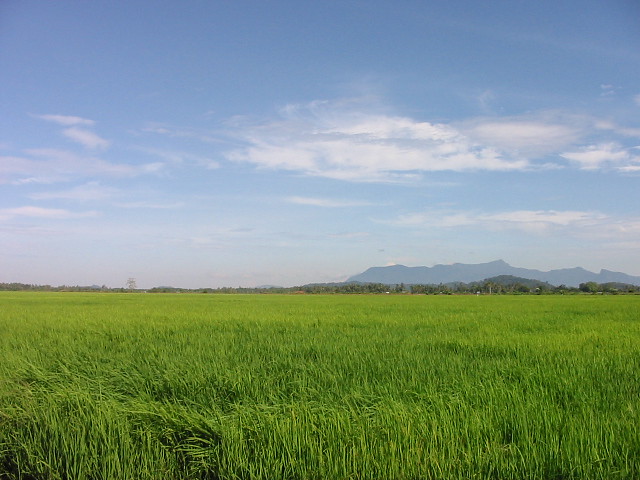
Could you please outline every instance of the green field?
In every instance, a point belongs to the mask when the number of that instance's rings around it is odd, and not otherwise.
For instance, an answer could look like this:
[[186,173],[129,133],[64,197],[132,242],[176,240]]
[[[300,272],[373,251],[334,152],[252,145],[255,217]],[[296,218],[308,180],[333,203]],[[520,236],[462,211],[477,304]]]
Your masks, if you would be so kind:
[[451,479],[640,479],[640,296],[420,296],[398,295],[360,296],[35,293],[0,292],[0,479]]

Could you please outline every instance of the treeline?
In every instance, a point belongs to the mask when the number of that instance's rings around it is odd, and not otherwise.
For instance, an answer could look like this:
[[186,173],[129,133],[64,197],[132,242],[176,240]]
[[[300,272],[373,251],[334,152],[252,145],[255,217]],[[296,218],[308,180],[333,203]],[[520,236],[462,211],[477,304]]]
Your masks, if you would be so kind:
[[85,292],[108,291],[126,291],[126,289],[112,289],[105,286],[98,286],[94,285],[90,286],[69,286],[65,285],[59,286],[27,284],[14,282],[12,283],[0,283],[0,291],[37,291],[60,292]]
[[640,293],[640,286],[626,284],[612,283],[598,284],[594,282],[581,283],[579,287],[572,287],[564,285],[554,286],[547,283],[534,281],[506,283],[500,283],[493,281],[472,282],[474,283],[422,284],[404,285],[406,284],[389,285],[374,283],[367,283],[361,284],[357,283],[322,285],[308,285],[295,288],[304,293],[359,293],[363,294],[384,293],[395,293],[436,295],[449,294],[557,294],[600,293],[609,294]]
[[577,288],[564,285],[555,286],[540,281],[525,279],[510,280],[503,276],[478,282],[467,283],[427,284],[416,284],[408,285],[402,284],[390,285],[379,283],[347,283],[313,284],[291,287],[227,287],[190,289],[171,287],[156,287],[149,289],[110,288],[105,286],[65,286],[35,285],[19,283],[0,283],[0,291],[35,291],[58,292],[87,292],[124,293],[128,292],[149,293],[191,293],[214,294],[379,294],[414,294],[431,295],[474,294],[576,294],[584,293],[595,294],[640,294],[640,286],[613,282],[600,284],[593,282],[581,283]]

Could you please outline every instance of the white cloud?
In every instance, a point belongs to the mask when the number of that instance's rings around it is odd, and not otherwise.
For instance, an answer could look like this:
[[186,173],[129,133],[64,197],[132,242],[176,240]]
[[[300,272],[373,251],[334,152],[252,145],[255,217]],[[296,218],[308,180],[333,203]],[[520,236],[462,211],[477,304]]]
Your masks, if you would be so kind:
[[0,209],[0,220],[6,220],[18,217],[43,218],[48,219],[65,219],[87,217],[96,216],[97,212],[93,211],[83,212],[73,212],[63,209],[59,209],[45,208],[33,206],[25,206],[21,207]]
[[137,201],[139,202],[134,202],[118,203],[114,205],[121,208],[140,209],[173,209],[180,208],[184,206],[184,202],[178,202],[166,204],[162,203],[156,203],[145,201]]
[[347,207],[358,207],[375,205],[369,202],[345,200],[305,197],[293,196],[286,199],[288,202],[296,204],[313,206],[334,208]]
[[486,118],[473,120],[461,125],[462,131],[471,138],[482,144],[491,146],[501,151],[505,151],[528,158],[537,158],[566,147],[578,140],[583,133],[584,125],[584,119],[574,118],[562,118],[558,115],[548,114],[541,114],[536,116],[532,116],[497,118]]
[[34,193],[29,197],[35,200],[62,199],[68,200],[87,201],[103,200],[112,197],[117,191],[116,189],[109,187],[105,187],[99,184],[99,182],[89,182],[89,183],[65,190],[58,191]]
[[49,114],[43,115],[32,115],[35,117],[44,120],[56,123],[63,126],[88,125],[86,126],[94,125],[95,121],[76,116],[61,115]]
[[72,127],[63,130],[63,135],[75,142],[80,144],[89,149],[103,149],[109,146],[110,142],[102,138],[96,134],[90,131],[76,127]]
[[95,157],[80,155],[63,150],[45,148],[43,149],[30,149],[25,152],[33,157],[43,160],[39,160],[31,161],[33,168],[43,168],[45,172],[48,171],[71,178],[80,176],[95,175],[133,176],[138,168],[125,164],[114,164],[107,162]]
[[220,164],[216,161],[208,157],[194,154],[182,151],[157,149],[158,148],[136,148],[136,150],[147,154],[159,157],[166,161],[168,164],[175,165],[179,165],[185,163],[189,163],[201,166],[207,169],[216,169],[220,167]]
[[484,225],[496,228],[514,228],[532,232],[543,233],[553,228],[572,227],[583,227],[599,223],[607,217],[596,212],[570,211],[532,211],[523,210],[482,215],[479,220]]
[[600,86],[601,92],[601,96],[605,97],[608,96],[613,96],[619,88],[611,84],[601,84]]
[[[26,178],[22,178],[11,181],[10,183],[14,185],[42,184],[47,184],[54,183],[54,179],[50,178],[40,177],[28,177]],[[5,183],[4,181],[0,180],[0,183]],[[1,161],[1,156],[0,159]]]
[[46,115],[32,115],[33,117],[58,124],[67,128],[62,130],[63,135],[73,141],[89,149],[106,149],[111,143],[95,133],[82,127],[88,127],[92,126],[96,123],[92,120],[76,116],[44,114]]
[[10,182],[14,184],[41,183],[52,183],[79,178],[97,176],[120,177],[130,177],[150,173],[155,173],[164,167],[162,163],[150,163],[138,165],[120,164],[114,164],[93,156],[80,155],[63,150],[45,148],[25,150],[26,156],[10,156],[0,157],[0,182]]
[[640,163],[636,165],[629,165],[621,167],[619,167],[618,171],[630,173],[640,172]]
[[527,160],[507,158],[496,148],[475,142],[452,126],[418,121],[405,117],[346,110],[328,102],[314,102],[306,106],[289,106],[282,111],[281,118],[259,124],[241,124],[236,120],[234,135],[247,146],[228,152],[227,158],[233,161],[250,163],[263,168],[297,171],[309,175],[356,181],[398,181],[416,179],[424,172],[443,171],[493,170],[521,170],[530,166]]
[[52,183],[51,174],[47,175],[38,167],[46,167],[40,163],[31,159],[17,156],[0,156],[0,184],[5,183],[11,183],[17,185],[39,183]]
[[350,239],[370,237],[372,235],[368,232],[341,232],[339,233],[329,234],[328,236],[329,238],[344,239]]
[[139,130],[131,132],[135,135],[150,134],[161,135],[172,138],[195,139],[207,143],[219,143],[223,141],[219,136],[214,135],[209,131],[203,131],[199,129],[190,127],[178,127],[161,123],[152,122]]
[[616,134],[628,137],[636,137],[640,138],[640,128],[626,127],[622,127],[609,120],[597,120],[594,125],[596,129],[603,130],[607,130],[612,132]]
[[595,211],[557,210],[520,210],[496,212],[437,210],[432,210],[402,215],[390,224],[420,230],[426,229],[430,231],[434,229],[461,230],[460,235],[473,235],[476,231],[497,232],[501,235],[509,233],[522,234],[529,238],[533,236],[537,238],[545,237],[553,241],[564,241],[575,239],[578,245],[588,242],[597,242],[602,249],[613,248],[627,248],[631,245],[640,245],[640,217],[626,216],[614,216]]
[[614,143],[605,143],[607,144],[592,145],[586,146],[575,152],[566,152],[561,154],[562,157],[578,164],[583,169],[590,170],[599,169],[608,166],[613,166],[623,170],[635,167],[640,161],[640,157],[632,155],[629,150],[625,149]]
[[607,217],[597,212],[583,211],[527,210],[518,210],[492,213],[480,212],[465,212],[431,211],[407,214],[400,216],[393,224],[403,226],[444,228],[471,227],[478,227],[491,230],[521,230],[531,233],[546,233],[556,229],[593,227],[605,223],[610,223]]

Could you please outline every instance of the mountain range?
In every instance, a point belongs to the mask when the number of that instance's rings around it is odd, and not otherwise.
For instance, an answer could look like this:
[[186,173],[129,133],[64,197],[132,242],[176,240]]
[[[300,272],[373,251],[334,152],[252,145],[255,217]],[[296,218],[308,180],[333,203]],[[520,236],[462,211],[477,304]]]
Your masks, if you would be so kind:
[[492,262],[477,264],[468,264],[456,263],[449,265],[436,265],[432,267],[421,266],[409,267],[402,265],[396,265],[381,267],[372,267],[361,273],[350,277],[346,282],[379,283],[393,285],[403,283],[408,285],[425,284],[443,284],[457,282],[468,283],[502,275],[508,275],[546,282],[555,286],[564,285],[574,287],[586,282],[607,283],[613,282],[640,285],[640,276],[632,276],[624,273],[611,271],[603,269],[598,273],[592,272],[580,267],[543,271],[532,269],[514,267],[502,260],[497,260]]

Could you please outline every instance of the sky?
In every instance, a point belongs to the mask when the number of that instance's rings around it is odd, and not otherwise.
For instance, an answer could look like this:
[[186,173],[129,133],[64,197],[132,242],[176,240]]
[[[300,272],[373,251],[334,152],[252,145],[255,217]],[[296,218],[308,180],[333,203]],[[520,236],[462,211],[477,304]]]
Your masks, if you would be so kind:
[[139,287],[245,287],[342,281],[373,266],[479,263],[502,259],[514,266],[546,270],[579,266],[595,271],[607,269],[640,276],[640,4],[635,0],[342,1],[105,0],[1,0],[0,5],[0,282],[123,287],[133,277]]

